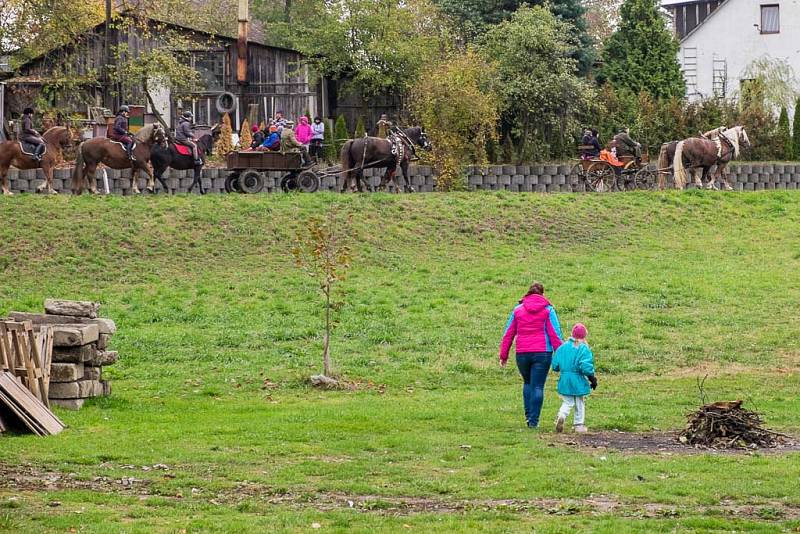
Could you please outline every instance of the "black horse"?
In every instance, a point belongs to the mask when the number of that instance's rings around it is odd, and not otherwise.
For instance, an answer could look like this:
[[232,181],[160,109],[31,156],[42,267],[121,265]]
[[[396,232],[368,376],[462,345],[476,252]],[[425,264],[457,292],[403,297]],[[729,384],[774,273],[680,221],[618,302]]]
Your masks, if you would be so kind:
[[347,141],[343,146],[341,152],[341,170],[344,177],[342,192],[346,191],[348,187],[352,191],[363,192],[363,169],[370,168],[386,168],[379,187],[382,191],[389,181],[393,181],[399,192],[400,186],[397,176],[398,162],[405,181],[404,190],[409,193],[414,191],[408,176],[408,168],[409,162],[414,155],[414,145],[430,151],[431,146],[423,129],[419,127],[401,129],[393,129],[389,139],[374,137],[366,137]]
[[190,194],[196,184],[199,188],[200,193],[205,195],[205,190],[202,185],[202,169],[208,155],[212,154],[214,142],[218,139],[220,131],[216,125],[210,133],[202,136],[197,140],[198,153],[202,161],[203,165],[196,165],[190,151],[188,155],[179,154],[174,143],[170,142],[166,147],[159,145],[153,147],[151,154],[151,161],[155,178],[159,181],[167,193],[172,192],[162,175],[168,167],[178,170],[194,170],[193,181],[188,190]]

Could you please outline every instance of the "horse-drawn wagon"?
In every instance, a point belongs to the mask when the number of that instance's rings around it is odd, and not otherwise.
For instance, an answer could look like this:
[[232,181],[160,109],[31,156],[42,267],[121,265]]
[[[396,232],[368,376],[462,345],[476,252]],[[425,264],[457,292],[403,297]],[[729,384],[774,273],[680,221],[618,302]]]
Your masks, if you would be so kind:
[[616,167],[606,160],[596,157],[586,157],[587,152],[594,147],[587,145],[578,145],[579,161],[571,168],[570,177],[584,183],[587,191],[598,192],[603,192],[650,189],[656,184],[657,172],[649,168],[649,153],[645,146],[640,158],[628,155],[622,155],[618,159],[623,165]]
[[225,188],[226,192],[255,193],[262,191],[265,185],[265,173],[272,171],[286,172],[279,180],[279,185],[283,191],[298,191],[312,193],[317,191],[320,186],[320,177],[314,170],[302,164],[302,155],[298,152],[240,151],[235,151],[227,154],[226,161],[229,173],[225,181]]

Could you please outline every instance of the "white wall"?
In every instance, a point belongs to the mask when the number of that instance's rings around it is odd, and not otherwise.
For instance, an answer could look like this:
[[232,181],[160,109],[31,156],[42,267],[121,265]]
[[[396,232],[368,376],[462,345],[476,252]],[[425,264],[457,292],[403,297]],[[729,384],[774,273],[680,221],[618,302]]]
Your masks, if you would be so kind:
[[[713,61],[715,59],[727,59],[727,97],[738,92],[743,73],[749,63],[765,55],[787,60],[794,69],[796,74],[800,77],[800,0],[729,0],[723,4],[700,26],[682,41],[679,58],[683,66],[684,48],[696,48],[697,58],[697,90],[700,98],[713,96]],[[758,28],[753,25],[761,25],[761,11],[759,7],[763,4],[778,4],[780,8],[780,32],[776,34],[761,34]]]

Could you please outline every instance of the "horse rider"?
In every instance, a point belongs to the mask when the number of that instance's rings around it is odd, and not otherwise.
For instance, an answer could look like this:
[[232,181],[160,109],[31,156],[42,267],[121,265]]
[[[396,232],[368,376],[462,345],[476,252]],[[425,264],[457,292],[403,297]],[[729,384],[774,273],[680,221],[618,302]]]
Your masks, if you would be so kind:
[[193,113],[190,111],[185,111],[182,115],[179,121],[175,136],[176,142],[190,148],[193,156],[195,165],[202,165],[203,161],[199,156],[195,138],[193,134]]
[[34,109],[30,107],[23,109],[22,127],[21,130],[20,140],[36,146],[32,157],[36,162],[41,161],[45,148],[45,143],[40,134],[33,128],[33,119]]
[[114,123],[108,132],[107,137],[122,144],[130,161],[135,162],[136,159],[132,151],[134,142],[131,134],[129,131],[129,120],[130,108],[126,105],[122,105],[118,110]]
[[625,127],[620,129],[618,133],[614,137],[614,141],[626,152],[636,157],[637,161],[641,158],[641,144],[631,138],[629,128]]
[[387,114],[382,114],[379,120],[376,124],[376,136],[383,139],[388,138],[390,132],[392,128],[393,124],[389,119]]
[[294,130],[294,121],[286,121],[284,128],[280,131],[281,147],[281,152],[294,152],[299,151],[301,154],[303,163],[302,164],[303,167],[310,166],[311,162],[307,148],[297,140]]

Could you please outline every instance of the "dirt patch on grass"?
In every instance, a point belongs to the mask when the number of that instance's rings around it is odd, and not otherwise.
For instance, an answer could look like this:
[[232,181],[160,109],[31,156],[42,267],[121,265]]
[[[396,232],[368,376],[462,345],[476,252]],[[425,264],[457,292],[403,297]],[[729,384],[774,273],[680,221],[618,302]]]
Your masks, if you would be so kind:
[[800,452],[800,440],[795,439],[773,448],[744,449],[711,449],[692,446],[679,442],[679,432],[645,432],[641,433],[629,432],[606,431],[602,432],[592,432],[585,434],[569,434],[553,435],[551,445],[569,445],[584,449],[603,449],[614,450],[634,454],[659,454],[663,455],[680,454],[776,454],[794,452]]
[[[358,512],[392,516],[405,516],[419,514],[455,514],[486,511],[526,514],[577,515],[591,516],[612,514],[621,517],[670,518],[709,515],[771,521],[800,520],[800,507],[777,501],[772,501],[753,504],[724,501],[714,506],[681,506],[662,503],[626,502],[614,495],[593,494],[585,498],[493,499],[443,499],[431,497],[367,495],[354,495],[338,492],[288,491],[253,482],[241,482],[223,491],[190,491],[186,495],[214,506],[245,506],[253,512],[276,505],[301,510],[311,509],[323,512],[350,509]],[[159,494],[150,490],[150,481],[127,477],[116,479],[108,477],[81,479],[76,475],[40,470],[32,466],[9,466],[0,463],[0,500],[3,490],[10,490],[14,497],[27,493],[55,492],[65,490],[80,490],[138,496],[142,499]],[[179,500],[184,496],[157,495],[162,498]]]

